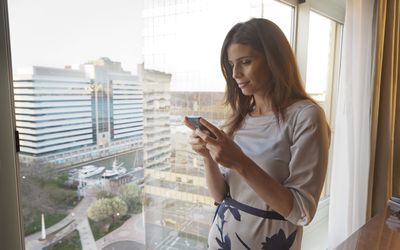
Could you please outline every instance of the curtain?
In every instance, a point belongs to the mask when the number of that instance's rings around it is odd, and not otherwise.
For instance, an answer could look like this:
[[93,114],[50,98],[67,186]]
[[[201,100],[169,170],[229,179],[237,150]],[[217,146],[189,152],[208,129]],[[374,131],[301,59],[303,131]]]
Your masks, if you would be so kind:
[[374,0],[347,0],[343,37],[343,45],[337,103],[332,149],[332,160],[328,236],[328,249],[334,248],[365,223],[367,206],[367,199],[370,152],[370,110],[374,54]]
[[377,31],[376,54],[376,65],[373,89],[371,120],[371,158],[368,205],[368,218],[376,214],[385,208],[388,200],[392,195],[396,196],[400,195],[399,185],[400,157],[400,122],[399,71],[400,17],[400,1],[396,0],[388,0],[386,1],[377,1]]

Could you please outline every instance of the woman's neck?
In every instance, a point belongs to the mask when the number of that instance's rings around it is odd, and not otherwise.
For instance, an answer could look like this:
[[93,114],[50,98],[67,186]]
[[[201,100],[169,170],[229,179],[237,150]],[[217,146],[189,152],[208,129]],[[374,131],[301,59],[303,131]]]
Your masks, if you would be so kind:
[[254,97],[255,105],[253,110],[251,113],[252,116],[259,116],[273,113],[272,104],[272,102],[267,98],[266,97],[262,98],[257,98],[255,95]]
[[[268,114],[272,114],[274,112],[272,106],[272,102],[268,99],[264,98],[264,99],[254,97],[255,103],[255,105],[251,113],[249,114],[252,116],[259,116]],[[296,99],[291,99],[281,106],[281,108],[285,109],[294,103],[303,99],[298,98]]]

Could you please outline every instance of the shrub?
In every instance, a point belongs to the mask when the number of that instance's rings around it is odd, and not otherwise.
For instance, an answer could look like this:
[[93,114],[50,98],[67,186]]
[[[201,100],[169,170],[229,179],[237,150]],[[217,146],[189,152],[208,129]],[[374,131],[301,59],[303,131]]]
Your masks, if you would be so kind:
[[137,185],[133,184],[122,185],[118,190],[118,197],[119,197],[126,203],[128,207],[128,211],[131,213],[136,213],[141,212],[142,208],[142,199],[141,190]]
[[94,202],[89,208],[88,213],[88,217],[94,221],[96,222],[104,220],[111,218],[113,223],[116,216],[122,216],[126,214],[128,210],[128,208],[126,204],[123,200],[118,197],[113,197],[115,198],[102,198]]

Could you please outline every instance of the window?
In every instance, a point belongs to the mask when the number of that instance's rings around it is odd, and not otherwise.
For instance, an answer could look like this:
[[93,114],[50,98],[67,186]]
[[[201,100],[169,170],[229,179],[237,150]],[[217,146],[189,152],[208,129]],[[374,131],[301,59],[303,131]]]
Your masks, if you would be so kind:
[[[143,186],[144,90],[136,72],[141,53],[141,11],[143,3],[139,1],[134,4],[120,2],[76,1],[44,1],[34,4],[29,1],[9,1],[10,29],[14,78],[14,100],[16,125],[20,135],[21,151],[19,155],[21,194],[21,206],[26,249],[49,248],[72,246],[79,248],[84,245],[91,248],[118,247],[120,243],[111,242],[110,232],[122,225],[131,225],[142,220]],[[161,149],[167,156],[166,139],[170,136],[168,130],[160,132],[154,150]],[[132,236],[135,241],[129,247],[144,246],[143,230]],[[170,100],[155,92],[156,99],[165,102],[157,106],[169,107],[164,103]],[[86,232],[91,232],[92,237],[86,237]],[[47,230],[41,231],[43,222]],[[159,122],[165,122],[161,115]],[[34,39],[26,40],[27,36]]]
[[[296,42],[296,53],[299,63],[299,67],[305,82],[306,91],[324,108],[326,116],[331,128],[331,139],[333,139],[335,131],[334,122],[335,111],[336,89],[338,85],[342,35],[342,29],[344,18],[344,9],[345,1],[330,1],[323,0],[319,1],[308,1],[298,6],[298,29]],[[323,249],[327,248],[327,244],[329,208],[329,195],[330,177],[332,157],[332,147],[330,147],[330,155],[328,165],[328,171],[317,212],[311,224],[304,228],[304,235],[302,244],[302,248],[307,249]]]
[[339,24],[330,19],[323,16],[311,10],[310,15],[310,23],[308,44],[307,73],[306,90],[315,100],[319,102],[326,112],[328,117],[330,113],[328,108],[331,106],[331,89],[334,75],[336,54],[337,42],[337,36],[341,36],[337,31]]
[[[342,25],[339,23],[332,20],[313,11],[310,11],[309,27],[308,48],[306,82],[306,90],[323,108],[332,130],[334,132],[333,114],[332,110],[334,109],[335,103],[334,88],[338,79],[338,67],[340,52]],[[322,195],[322,197],[329,195],[330,174],[328,173],[327,180]],[[329,172],[331,164],[329,162]]]
[[269,19],[274,22],[279,26],[286,36],[286,37],[293,47],[294,41],[294,30],[293,28],[295,15],[295,7],[275,0],[264,0],[262,8],[263,14],[262,16]]
[[[196,114],[206,117],[215,124],[222,124],[225,109],[221,104],[224,86],[219,64],[219,50],[227,30],[235,23],[253,17],[263,17],[271,19],[281,27],[299,57],[307,91],[319,101],[331,117],[334,104],[334,92],[340,43],[340,24],[330,16],[322,15],[324,4],[299,4],[295,1],[258,0],[238,1],[224,0],[220,1],[204,0],[183,1],[165,0],[99,2],[94,0],[82,2],[77,0],[59,1],[44,0],[39,3],[25,0],[9,1],[10,34],[14,77],[13,81],[15,116],[21,144],[20,162],[21,206],[26,249],[62,246],[73,244],[78,248],[83,245],[95,248],[112,247],[149,248],[206,249],[208,230],[215,208],[206,188],[202,159],[188,148],[187,141],[188,131],[182,125],[183,116]],[[92,232],[93,237],[87,237],[87,232]],[[42,222],[46,228],[42,232]]]

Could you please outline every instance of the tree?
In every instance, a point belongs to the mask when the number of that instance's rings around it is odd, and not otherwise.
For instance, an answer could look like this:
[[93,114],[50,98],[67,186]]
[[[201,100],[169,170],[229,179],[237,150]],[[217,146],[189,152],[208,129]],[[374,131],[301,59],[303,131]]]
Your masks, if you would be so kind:
[[108,198],[112,198],[116,196],[114,193],[108,190],[104,190],[106,189],[97,191],[95,195],[97,199]]
[[112,212],[111,214],[112,222],[114,223],[115,216],[121,216],[126,215],[128,211],[128,207],[126,203],[120,198],[119,197],[115,197],[109,200],[111,201],[110,203]]
[[112,223],[114,223],[115,217],[118,216],[122,216],[126,214],[128,210],[128,208],[126,204],[122,199],[118,197],[113,197],[115,198],[102,198],[94,202],[90,207],[88,211],[88,217],[94,221],[96,221],[96,222],[110,218],[112,219]]
[[126,203],[128,207],[128,211],[132,213],[136,213],[141,211],[142,204],[142,200],[141,189],[137,185],[133,184],[122,185],[118,190],[118,197],[119,197]]

